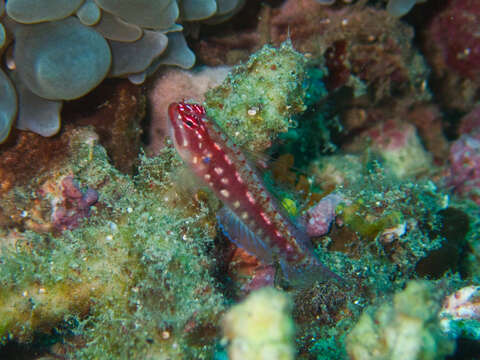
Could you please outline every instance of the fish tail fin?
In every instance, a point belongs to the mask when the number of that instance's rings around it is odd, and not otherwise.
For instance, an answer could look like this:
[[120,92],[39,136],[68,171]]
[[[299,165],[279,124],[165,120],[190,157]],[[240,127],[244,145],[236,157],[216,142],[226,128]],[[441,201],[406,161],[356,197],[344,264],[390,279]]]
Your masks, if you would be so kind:
[[332,271],[313,256],[309,256],[300,263],[290,263],[282,259],[279,262],[281,271],[283,276],[288,283],[293,286],[304,287],[310,286],[317,281],[329,281],[333,280],[343,287],[348,286],[348,282],[343,278]]

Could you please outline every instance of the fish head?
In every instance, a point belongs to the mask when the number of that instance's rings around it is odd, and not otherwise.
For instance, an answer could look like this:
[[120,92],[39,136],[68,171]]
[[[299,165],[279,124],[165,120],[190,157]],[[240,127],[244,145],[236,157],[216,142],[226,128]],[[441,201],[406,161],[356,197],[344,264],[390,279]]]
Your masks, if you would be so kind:
[[209,136],[207,127],[205,123],[207,121],[205,108],[202,105],[181,102],[170,104],[168,111],[169,119],[168,123],[169,133],[176,148],[183,160],[188,161],[194,156],[202,153],[203,144],[209,140]]

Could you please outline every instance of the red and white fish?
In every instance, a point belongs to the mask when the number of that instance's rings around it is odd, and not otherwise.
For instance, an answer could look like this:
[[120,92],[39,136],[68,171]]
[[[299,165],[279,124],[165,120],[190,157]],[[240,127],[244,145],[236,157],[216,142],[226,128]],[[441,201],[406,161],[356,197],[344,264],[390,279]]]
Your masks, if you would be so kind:
[[182,102],[169,105],[169,132],[178,153],[198,177],[203,180],[224,204],[217,217],[222,231],[233,242],[266,264],[280,263],[283,274],[290,281],[298,284],[309,283],[319,278],[342,279],[319,262],[313,251],[309,237],[302,229],[294,225],[281,207],[267,190],[253,167],[247,160],[238,146],[223,133],[215,123],[207,118],[205,110],[201,105]]

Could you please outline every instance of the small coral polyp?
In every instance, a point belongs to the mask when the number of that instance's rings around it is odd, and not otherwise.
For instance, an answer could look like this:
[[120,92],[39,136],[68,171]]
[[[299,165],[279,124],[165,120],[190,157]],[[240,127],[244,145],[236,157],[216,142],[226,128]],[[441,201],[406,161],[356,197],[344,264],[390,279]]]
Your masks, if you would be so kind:
[[0,101],[0,143],[6,139],[16,119],[16,128],[33,131],[43,136],[52,136],[60,129],[60,112],[63,100],[70,100],[82,97],[93,89],[107,77],[129,77],[133,83],[140,83],[163,65],[173,65],[185,68],[193,67],[195,56],[188,47],[182,33],[183,27],[176,22],[197,21],[209,18],[209,21],[222,21],[234,14],[245,1],[240,0],[228,1],[219,0],[189,1],[151,0],[124,0],[120,1],[102,0],[8,0],[0,0],[0,53],[8,62],[0,67],[0,86],[2,97]]

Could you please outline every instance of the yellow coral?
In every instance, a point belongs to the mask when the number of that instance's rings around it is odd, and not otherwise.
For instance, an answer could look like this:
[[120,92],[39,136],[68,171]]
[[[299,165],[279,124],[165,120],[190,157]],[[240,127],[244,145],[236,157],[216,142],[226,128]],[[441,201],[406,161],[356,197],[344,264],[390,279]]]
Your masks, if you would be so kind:
[[228,351],[230,360],[265,360],[269,359],[286,360],[294,359],[295,350],[293,345],[294,325],[290,315],[291,304],[288,297],[283,293],[272,288],[264,288],[253,293],[243,302],[230,309],[223,319],[223,329],[225,337],[230,343]]

